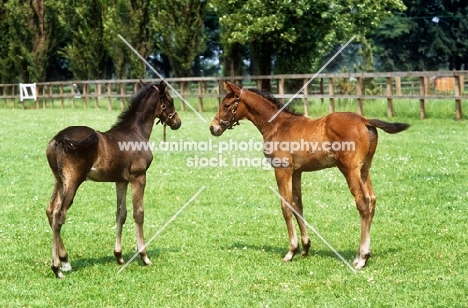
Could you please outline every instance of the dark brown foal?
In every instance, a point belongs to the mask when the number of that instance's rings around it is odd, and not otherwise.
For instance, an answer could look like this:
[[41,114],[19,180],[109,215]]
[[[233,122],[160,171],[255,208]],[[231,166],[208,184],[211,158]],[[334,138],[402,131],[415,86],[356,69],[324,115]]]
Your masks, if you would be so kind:
[[67,252],[60,234],[62,226],[65,222],[67,211],[72,204],[77,190],[82,183],[87,180],[102,182],[115,182],[117,195],[117,210],[116,214],[117,230],[114,254],[118,263],[123,264],[121,239],[123,226],[127,216],[126,201],[127,186],[130,182],[132,196],[133,210],[133,216],[136,226],[136,233],[137,249],[144,264],[151,264],[145,248],[143,229],[144,215],[143,198],[146,181],[146,172],[152,161],[153,157],[151,151],[143,145],[149,141],[155,119],[158,118],[164,125],[168,125],[173,129],[178,129],[181,125],[181,121],[175,110],[173,101],[167,90],[166,84],[162,81],[159,85],[146,85],[135,95],[127,111],[123,112],[114,126],[106,132],[100,132],[86,126],[71,126],[59,132],[48,144],[46,153],[49,165],[55,178],[55,187],[46,213],[53,232],[52,263],[51,267],[57,278],[64,278],[62,272],[71,270]]
[[[408,123],[390,123],[378,120],[370,120],[354,113],[347,112],[330,114],[322,118],[313,120],[288,110],[276,99],[253,89],[247,90],[230,83],[224,83],[228,93],[223,100],[215,117],[211,123],[210,130],[213,135],[220,136],[225,130],[237,125],[239,120],[246,118],[256,126],[263,136],[264,142],[264,154],[274,168],[279,192],[282,197],[281,206],[289,237],[289,250],[283,260],[291,261],[300,248],[292,216],[296,215],[287,205],[291,205],[298,214],[303,215],[301,184],[302,172],[319,170],[336,166],[345,177],[361,218],[361,237],[357,255],[353,263],[357,269],[364,267],[371,253],[370,246],[370,229],[375,210],[376,200],[370,178],[370,170],[378,139],[377,127],[389,133],[397,133],[408,128]],[[303,249],[302,255],[307,255],[311,244],[303,220],[296,217],[300,230]]]

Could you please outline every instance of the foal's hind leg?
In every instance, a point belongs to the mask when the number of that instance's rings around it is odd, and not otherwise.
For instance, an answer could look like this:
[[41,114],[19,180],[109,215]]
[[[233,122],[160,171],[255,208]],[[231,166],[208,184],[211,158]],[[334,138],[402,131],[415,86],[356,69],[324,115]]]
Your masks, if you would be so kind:
[[[66,218],[66,212],[73,202],[74,197],[79,184],[70,186],[65,184],[58,180],[55,185],[52,197],[46,212],[53,234],[52,261],[51,267],[57,278],[65,278],[61,271],[70,271],[71,267],[68,258],[68,254],[64,246],[62,238],[60,234],[61,228],[64,223]],[[59,267],[62,261],[62,268]]]
[[[376,203],[376,198],[373,189],[370,176],[370,169],[372,164],[372,160],[375,153],[378,141],[378,134],[375,127],[367,127],[369,134],[369,148],[367,153],[364,157],[364,160],[359,173],[359,187],[363,187],[362,192],[363,197],[356,199],[356,204],[360,213],[361,221],[361,239],[357,255],[353,263],[357,269],[365,266],[371,254],[370,241],[370,234],[371,224],[374,216]],[[357,199],[361,199],[358,203]],[[361,202],[361,206],[357,205]]]
[[[54,230],[54,226],[55,222],[54,221],[53,214],[54,210],[61,207],[62,201],[63,188],[61,182],[56,182],[53,193],[48,207],[46,211],[47,217],[52,230]],[[58,241],[55,240],[55,233],[54,235],[53,241],[52,256],[53,260],[52,263],[52,268],[57,277],[58,276],[56,270],[53,269],[54,263],[54,259],[57,259],[53,256],[58,254],[59,259],[63,264],[63,270],[68,271],[72,269],[68,261],[68,255],[65,249],[63,242],[60,237]],[[54,266],[60,266],[60,262]]]
[[[358,268],[362,268],[366,264],[368,259],[371,255],[370,240],[370,233],[371,225],[375,212],[376,198],[373,189],[370,177],[369,171],[368,169],[361,172],[361,178],[365,181],[365,185],[366,191],[369,197],[369,211],[365,215],[361,215],[361,242],[358,252],[355,259],[352,263]],[[365,220],[364,223],[362,220]]]
[[124,264],[124,261],[122,257],[122,244],[121,242],[123,225],[125,224],[127,214],[126,203],[126,197],[128,185],[128,182],[117,182],[116,185],[117,202],[116,219],[117,230],[116,233],[116,239],[114,251],[115,256],[118,264]]
[[295,216],[300,229],[302,246],[303,246],[301,256],[307,256],[310,248],[311,244],[303,218],[303,206],[302,202],[301,181],[301,177],[302,173],[297,171],[293,175],[292,179],[293,201],[293,205],[292,203],[293,208],[297,211],[300,217],[294,213]]
[[375,205],[375,196],[373,196],[373,191],[368,189],[370,184],[370,179],[367,175],[366,183],[369,180],[369,184],[364,183],[361,177],[361,171],[358,167],[354,169],[340,169],[346,178],[349,188],[355,199],[356,206],[360,214],[361,226],[361,236],[360,243],[357,255],[353,263],[357,269],[363,268],[366,264],[371,254],[370,247],[370,228],[374,210],[373,205]]

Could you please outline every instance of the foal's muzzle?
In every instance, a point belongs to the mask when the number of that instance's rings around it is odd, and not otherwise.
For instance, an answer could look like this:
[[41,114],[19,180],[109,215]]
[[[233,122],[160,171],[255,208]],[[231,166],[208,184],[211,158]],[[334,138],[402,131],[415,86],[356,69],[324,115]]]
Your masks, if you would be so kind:
[[164,123],[169,126],[172,130],[176,130],[180,128],[181,124],[181,120],[177,113],[176,113],[170,118],[166,119],[166,120]]
[[210,126],[210,131],[213,136],[221,136],[224,131],[225,130],[216,119],[213,119]]

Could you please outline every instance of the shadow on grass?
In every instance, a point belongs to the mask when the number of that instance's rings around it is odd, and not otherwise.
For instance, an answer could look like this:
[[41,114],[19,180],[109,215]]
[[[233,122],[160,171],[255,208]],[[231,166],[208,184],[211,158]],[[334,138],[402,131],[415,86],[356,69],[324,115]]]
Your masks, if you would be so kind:
[[[280,256],[282,259],[288,251],[287,246],[283,247],[276,246],[254,245],[250,245],[238,242],[228,247],[223,248],[231,250],[235,249],[240,250],[245,249],[252,250],[263,251],[267,253]],[[331,250],[323,249],[318,250],[311,247],[309,251],[307,258],[315,257],[326,258],[333,258],[338,259],[337,255]],[[338,250],[337,252],[346,260],[352,262],[356,256],[357,250]],[[384,250],[380,250],[372,253],[371,260],[373,256],[377,256],[382,257],[387,255],[391,255],[395,254],[398,250],[394,248],[389,248]],[[296,255],[293,260],[301,257],[301,249]]]
[[[116,259],[112,253],[104,256],[99,257],[85,258],[81,258],[73,259],[71,255],[70,261],[74,271],[79,271],[85,268],[96,265],[113,264],[117,264]],[[148,256],[151,260],[156,259],[162,254],[171,252],[175,252],[180,251],[173,249],[150,249],[152,250],[147,250]],[[135,255],[136,251],[132,251],[123,254],[123,258],[126,263]],[[135,262],[142,266],[144,265],[140,258],[140,256],[136,256],[132,263]]]
[[287,252],[287,249],[283,247],[274,246],[260,245],[250,245],[237,242],[239,243],[235,243],[230,246],[222,248],[222,249],[233,250],[235,249],[240,250],[246,249],[251,250],[263,251],[268,253],[271,254],[275,254],[280,255]]

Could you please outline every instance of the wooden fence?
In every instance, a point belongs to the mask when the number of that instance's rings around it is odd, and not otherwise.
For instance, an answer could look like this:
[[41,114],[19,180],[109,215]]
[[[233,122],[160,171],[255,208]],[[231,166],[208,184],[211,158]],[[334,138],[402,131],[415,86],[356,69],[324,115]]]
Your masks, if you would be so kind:
[[[421,120],[426,117],[425,102],[429,99],[442,99],[455,101],[455,116],[457,120],[462,119],[462,100],[467,100],[468,96],[465,92],[465,83],[468,79],[468,71],[429,71],[427,72],[353,73],[323,74],[314,75],[310,74],[257,76],[209,77],[185,78],[169,78],[165,79],[185,98],[194,97],[198,99],[198,110],[203,113],[203,103],[205,98],[215,98],[219,103],[224,94],[222,85],[223,81],[230,81],[248,87],[260,87],[260,80],[270,79],[272,87],[271,91],[275,96],[283,101],[294,99],[302,100],[304,104],[304,114],[308,116],[309,99],[329,100],[329,112],[335,112],[335,100],[340,98],[355,99],[357,103],[357,112],[363,114],[363,100],[370,99],[387,99],[387,116],[392,117],[394,113],[393,104],[394,99],[410,99],[419,100],[420,106],[419,111]],[[93,81],[68,81],[36,83],[37,89],[37,95],[36,108],[51,108],[58,102],[63,109],[65,99],[71,100],[73,108],[76,101],[81,101],[86,109],[93,102],[95,107],[99,107],[100,101],[107,100],[107,109],[113,109],[112,100],[118,99],[122,110],[125,106],[125,101],[137,91],[139,86],[139,80],[97,80]],[[6,108],[8,100],[13,100],[13,108],[19,102],[19,84],[0,84],[0,101]],[[150,82],[160,82],[156,79],[151,79]],[[296,92],[304,87],[303,92]],[[24,109],[24,101],[20,106]],[[186,106],[182,104],[182,111]]]

